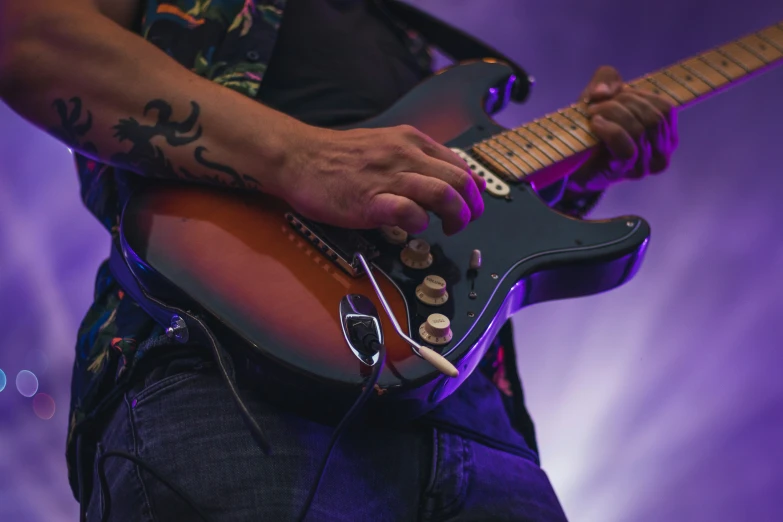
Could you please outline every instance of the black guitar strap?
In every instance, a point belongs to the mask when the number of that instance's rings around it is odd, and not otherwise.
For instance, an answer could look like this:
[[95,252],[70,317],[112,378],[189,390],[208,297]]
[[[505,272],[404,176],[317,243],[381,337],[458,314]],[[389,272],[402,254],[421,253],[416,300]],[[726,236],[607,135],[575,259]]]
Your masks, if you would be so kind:
[[394,21],[402,22],[402,30],[410,28],[420,33],[427,42],[436,47],[451,58],[458,61],[462,61],[491,58],[507,63],[513,69],[517,79],[512,94],[513,101],[523,102],[529,94],[532,81],[524,69],[508,57],[494,48],[461,30],[449,24],[410,4],[397,0],[373,0],[377,7]]

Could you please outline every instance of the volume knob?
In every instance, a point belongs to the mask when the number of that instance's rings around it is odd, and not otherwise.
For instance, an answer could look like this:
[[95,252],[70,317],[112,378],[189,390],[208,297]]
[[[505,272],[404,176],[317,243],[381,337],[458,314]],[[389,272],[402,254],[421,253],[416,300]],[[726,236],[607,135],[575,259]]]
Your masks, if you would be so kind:
[[412,239],[401,252],[400,256],[402,263],[410,268],[419,269],[424,269],[429,267],[433,263],[433,258],[430,252],[430,245],[425,241],[421,239]]
[[428,275],[421,284],[417,286],[416,293],[417,298],[424,304],[436,306],[444,304],[448,299],[447,286],[446,282],[442,277],[435,275]]
[[434,345],[444,345],[451,341],[453,334],[450,328],[450,321],[445,315],[439,314],[431,314],[424,323],[420,326],[419,331],[420,337],[429,344]]

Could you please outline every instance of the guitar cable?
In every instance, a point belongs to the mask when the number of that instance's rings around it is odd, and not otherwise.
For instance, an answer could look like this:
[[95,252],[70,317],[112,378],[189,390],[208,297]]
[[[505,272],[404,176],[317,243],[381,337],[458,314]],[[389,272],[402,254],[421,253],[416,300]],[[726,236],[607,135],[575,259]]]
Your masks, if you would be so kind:
[[[348,426],[357,416],[374,391],[386,360],[386,346],[379,341],[376,331],[360,321],[352,325],[354,338],[360,342],[364,352],[368,354],[378,354],[378,361],[374,364],[361,393],[354,403],[335,428],[324,456],[317,471],[315,479],[299,515],[298,522],[304,522],[319,488],[335,446]],[[105,466],[106,459],[112,457],[125,459],[148,472],[179,497],[205,522],[211,522],[210,518],[199,508],[191,496],[163,476],[161,472],[134,455],[119,451],[108,451],[100,456],[96,462],[99,484],[99,493],[104,502],[100,522],[108,522],[111,511],[111,497],[106,477]],[[77,441],[77,460],[79,468],[79,488],[80,522],[86,522],[86,509],[82,476],[82,462],[83,454],[81,434]],[[264,453],[268,453],[269,446],[256,440]]]

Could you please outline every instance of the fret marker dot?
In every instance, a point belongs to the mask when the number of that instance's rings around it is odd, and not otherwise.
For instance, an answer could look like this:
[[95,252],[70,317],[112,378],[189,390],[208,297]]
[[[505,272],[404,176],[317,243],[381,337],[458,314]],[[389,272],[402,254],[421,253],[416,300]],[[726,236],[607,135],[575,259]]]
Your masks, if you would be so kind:
[[547,134],[546,139],[551,140],[553,139],[553,136],[552,135],[548,135]]
[[764,44],[760,44],[759,47],[762,50],[766,50],[766,45]]
[[728,66],[728,62],[726,60],[724,60],[720,62],[723,67],[727,67]]
[[686,81],[691,81],[693,80],[692,76],[688,75],[684,77]]
[[661,91],[660,90],[656,88],[651,91],[655,94],[660,94]]
[[576,125],[571,125],[570,128],[571,130],[575,130],[577,129]]
[[533,145],[532,147],[532,144],[529,143],[524,146],[528,149],[532,149]]
[[507,156],[509,157],[513,157],[514,155],[515,154],[511,151],[509,151],[508,153],[507,151]]

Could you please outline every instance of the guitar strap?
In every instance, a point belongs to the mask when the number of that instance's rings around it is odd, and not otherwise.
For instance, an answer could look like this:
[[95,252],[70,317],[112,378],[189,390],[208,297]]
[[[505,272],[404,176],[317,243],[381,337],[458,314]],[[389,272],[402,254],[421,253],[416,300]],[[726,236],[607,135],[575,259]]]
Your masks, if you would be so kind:
[[512,99],[517,102],[523,103],[529,94],[533,80],[524,69],[503,53],[461,30],[449,24],[410,4],[397,0],[372,0],[379,9],[395,22],[400,30],[407,33],[407,29],[412,29],[421,34],[424,39],[454,60],[459,61],[477,60],[485,58],[491,58],[507,63],[514,71],[516,79],[512,93]]

